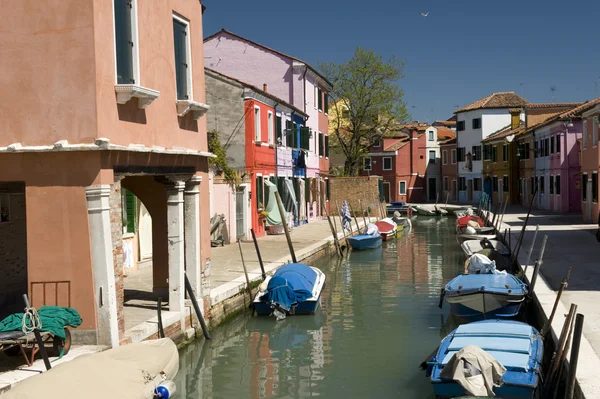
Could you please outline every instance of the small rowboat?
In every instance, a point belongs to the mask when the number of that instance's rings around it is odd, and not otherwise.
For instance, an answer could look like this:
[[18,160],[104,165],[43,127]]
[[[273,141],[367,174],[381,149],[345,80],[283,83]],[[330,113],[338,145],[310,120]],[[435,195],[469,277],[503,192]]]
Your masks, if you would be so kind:
[[377,227],[383,240],[387,240],[387,239],[395,237],[397,232],[397,225],[392,219],[388,218],[384,218],[374,223]]
[[470,221],[475,221],[480,227],[484,227],[485,223],[480,217],[476,216],[464,216],[459,218],[458,217],[456,224],[457,226],[463,228],[467,226]]
[[349,243],[354,250],[365,250],[379,248],[382,244],[382,236],[377,236],[362,234],[354,236],[346,238]]
[[481,241],[476,240],[472,240],[464,241],[461,245],[466,258],[470,258],[473,254],[478,253],[484,249],[492,249],[496,251],[501,255],[506,258],[510,258],[510,252],[509,248],[505,246],[501,241],[495,240],[482,239]]

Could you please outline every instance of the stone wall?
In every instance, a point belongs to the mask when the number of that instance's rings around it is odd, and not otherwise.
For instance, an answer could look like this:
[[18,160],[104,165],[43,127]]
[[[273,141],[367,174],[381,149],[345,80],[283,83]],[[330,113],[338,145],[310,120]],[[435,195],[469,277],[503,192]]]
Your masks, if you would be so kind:
[[111,228],[114,269],[115,273],[115,281],[119,338],[122,339],[124,334],[125,328],[124,297],[123,255],[123,238],[121,192],[121,184],[120,181],[111,185],[110,202],[110,214]]
[[355,177],[330,177],[331,205],[331,214],[337,216],[336,200],[338,205],[341,209],[344,200],[348,201],[349,206],[353,209],[357,216],[361,213],[361,201],[365,216],[367,207],[370,207],[369,216],[381,218],[386,216],[381,214],[381,207],[386,213],[386,204],[382,203],[380,208],[378,200],[379,192],[378,180],[381,179],[377,176],[359,176]]

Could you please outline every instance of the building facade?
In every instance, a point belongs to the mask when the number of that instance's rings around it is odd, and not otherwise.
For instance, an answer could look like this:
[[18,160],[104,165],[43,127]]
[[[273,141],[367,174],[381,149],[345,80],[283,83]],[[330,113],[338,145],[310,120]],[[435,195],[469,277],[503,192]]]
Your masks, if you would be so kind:
[[426,146],[425,150],[426,156],[425,162],[426,196],[428,202],[440,201],[443,202],[446,198],[439,194],[443,194],[442,163],[440,147],[440,143],[455,137],[456,135],[454,131],[448,127],[442,126],[437,127],[432,125],[427,127],[424,133],[426,136]]
[[[207,303],[210,251],[209,230],[207,178],[208,164],[205,105],[202,35],[202,5],[198,0],[96,2],[92,8],[88,2],[68,0],[58,3],[6,8],[3,16],[9,21],[0,34],[5,56],[0,63],[0,72],[7,78],[3,90],[11,96],[2,100],[0,123],[3,134],[0,139],[1,235],[10,238],[12,248],[0,250],[3,277],[0,288],[5,303],[16,297],[22,312],[21,294],[29,294],[33,306],[52,305],[75,307],[84,321],[73,333],[74,341],[114,346],[144,337],[126,332],[124,266],[128,254],[123,245],[128,222],[125,192],[130,192],[143,203],[151,218],[152,244],[152,291],[168,300],[169,311],[174,312],[179,333],[188,322],[184,306],[184,268],[197,296]],[[31,113],[32,99],[35,103],[35,113]]]
[[[510,92],[494,93],[456,111],[457,125],[458,188],[459,192],[459,203],[475,203],[480,200],[483,189],[483,165],[481,141],[493,133],[511,124],[511,115],[508,109],[525,106],[528,102],[514,93]],[[519,117],[524,118],[524,111]]]
[[588,222],[599,223],[600,214],[600,209],[599,205],[600,189],[598,185],[598,173],[600,170],[600,152],[598,144],[600,109],[600,97],[582,106],[577,111],[576,115],[581,116],[583,120],[582,124],[581,151],[581,208],[584,220]]
[[456,137],[440,142],[441,160],[442,192],[442,196],[445,200],[448,197],[449,201],[456,202],[458,198],[457,171]]

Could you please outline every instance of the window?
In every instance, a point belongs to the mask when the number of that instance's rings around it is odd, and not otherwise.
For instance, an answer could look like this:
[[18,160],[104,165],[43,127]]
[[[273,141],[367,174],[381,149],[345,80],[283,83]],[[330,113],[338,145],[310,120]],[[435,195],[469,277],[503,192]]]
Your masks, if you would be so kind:
[[509,150],[508,144],[504,144],[502,148],[503,155],[502,153],[503,160],[504,162],[508,161],[508,148]]
[[476,191],[481,191],[481,178],[474,178],[473,181],[473,190]]
[[475,161],[479,161],[482,159],[481,150],[481,146],[473,146],[472,149],[472,160]]
[[532,193],[536,191],[536,187],[537,181],[533,176],[529,178],[530,182],[530,192],[532,192]]
[[588,174],[586,173],[585,172],[582,176],[582,200],[585,202],[587,202],[587,192]]
[[434,151],[429,151],[429,163],[435,163],[436,161],[436,151],[432,150]]
[[328,114],[328,95],[326,92],[324,95],[324,113],[327,114]]
[[549,180],[549,192],[550,194],[554,194],[554,176],[552,175],[550,175]]
[[442,153],[442,164],[445,165],[447,164],[447,150],[443,150]]
[[310,128],[301,126],[300,129],[300,139],[299,148],[306,149],[304,150],[309,150],[310,148],[310,140],[311,130]]
[[268,111],[268,142],[269,144],[273,144],[274,140],[273,133],[273,113],[270,111]]
[[458,181],[459,185],[459,191],[465,191],[466,189],[466,178],[464,177],[459,177]]
[[122,188],[122,219],[123,233],[136,233],[136,220],[137,202],[136,198],[134,194],[128,190]]
[[457,148],[458,162],[464,162],[465,160],[465,148],[463,147],[459,147],[461,148]]
[[530,143],[528,142],[524,144],[525,150],[524,160],[525,159],[527,160],[530,159]]
[[556,175],[555,178],[555,194],[560,195],[561,191],[560,179],[560,175]]
[[545,138],[547,139],[544,139],[544,155],[545,157],[549,156],[549,138]]
[[556,136],[555,151],[556,153],[560,153],[561,149],[561,138],[560,134]]
[[496,192],[498,191],[498,178],[499,177],[495,176],[492,178],[493,186],[493,191]]
[[282,119],[280,115],[277,115],[276,118],[276,138],[278,146],[282,141]]
[[380,139],[374,139],[373,142],[373,147],[380,147],[381,144]]
[[260,108],[256,106],[255,105],[254,112],[254,125],[255,141],[257,142],[261,142],[261,134],[260,113]]
[[318,87],[317,94],[318,98],[317,99],[318,106],[318,110],[321,111],[323,110],[323,99],[322,90],[319,88]]
[[428,132],[429,134],[429,141],[434,141],[434,131],[432,130]]
[[328,135],[325,135],[324,137],[325,153],[325,157],[328,158],[329,158],[329,139]]
[[[321,156],[322,157],[324,153],[324,143],[323,134],[319,132],[318,134],[318,138],[319,144],[318,142],[319,148],[319,156]],[[369,164],[370,166],[370,163]],[[370,170],[370,167],[369,168]]]
[[539,157],[544,157],[544,141],[542,138],[539,142]]
[[554,136],[551,136],[550,139],[550,154],[554,154],[555,152],[555,140]]
[[487,144],[483,145],[483,160],[491,160],[491,145]]
[[406,181],[400,181],[399,184],[399,194],[402,195],[406,195]]
[[452,164],[456,164],[457,160],[457,154],[456,149],[452,149],[451,154],[451,159]]
[[363,168],[364,170],[369,171],[371,170],[371,159],[370,157],[366,157],[365,159],[364,157],[364,161]]
[[139,84],[139,63],[137,33],[137,0],[114,0],[114,16],[116,63],[116,68],[117,84]]
[[597,117],[594,117],[593,122],[592,140],[592,144],[593,146],[597,146],[598,142],[598,124]]
[[540,192],[542,194],[544,194],[545,190],[545,180],[544,176],[540,176],[539,178]]
[[465,129],[465,121],[458,121],[457,124],[457,131],[464,131]]
[[257,207],[260,208],[262,207],[264,209],[265,206],[263,201],[264,197],[263,186],[263,176],[261,175],[257,175],[256,178],[256,193]]
[[497,148],[496,146],[492,146],[492,157],[491,157],[493,162],[497,162]]
[[192,97],[191,67],[190,50],[189,23],[180,17],[173,16],[174,41],[175,59],[175,65],[177,92],[177,100],[190,100]]
[[294,126],[291,120],[286,120],[286,146],[290,148],[292,148],[294,144],[294,139],[295,135]]
[[449,184],[448,177],[444,177],[444,191],[449,191]]
[[330,181],[329,179],[325,179],[326,191],[326,200],[329,201],[330,199]]
[[538,158],[538,142],[537,139],[534,143],[534,158]]
[[481,118],[475,118],[473,119],[472,120],[472,128],[475,129],[480,129],[481,127]]
[[383,170],[392,170],[392,158],[390,157],[384,157],[383,160]]
[[599,202],[598,201],[598,174],[599,173],[595,172],[592,175],[592,201],[595,203]]
[[0,223],[5,223],[10,222],[10,196],[7,194],[0,194]]
[[509,177],[506,175],[504,175],[503,178],[503,191],[504,193],[509,192]]
[[587,147],[587,141],[588,133],[587,124],[587,120],[586,118],[583,122],[583,131],[582,138],[583,148],[586,149]]
[[317,109],[318,99],[318,89],[315,85],[314,90],[314,108]]

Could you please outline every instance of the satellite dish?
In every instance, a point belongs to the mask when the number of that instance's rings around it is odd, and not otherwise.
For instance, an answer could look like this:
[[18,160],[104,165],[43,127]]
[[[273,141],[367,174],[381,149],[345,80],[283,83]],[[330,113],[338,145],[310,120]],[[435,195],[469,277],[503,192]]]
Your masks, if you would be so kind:
[[514,140],[515,136],[514,134],[507,136],[506,139],[507,142],[510,143]]

